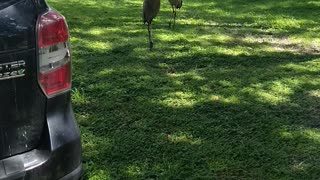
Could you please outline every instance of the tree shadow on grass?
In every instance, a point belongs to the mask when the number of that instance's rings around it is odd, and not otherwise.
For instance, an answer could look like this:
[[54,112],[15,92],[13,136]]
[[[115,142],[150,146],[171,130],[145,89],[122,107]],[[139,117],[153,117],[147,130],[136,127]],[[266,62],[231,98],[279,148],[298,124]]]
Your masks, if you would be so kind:
[[[87,57],[84,64],[78,63],[75,80],[75,87],[83,90],[82,94],[87,102],[82,103],[75,100],[75,110],[80,118],[80,123],[84,131],[84,136],[92,134],[94,148],[85,142],[84,162],[88,170],[87,177],[93,177],[95,172],[104,177],[107,175],[114,178],[136,178],[141,179],[150,178],[159,179],[166,178],[170,179],[203,178],[272,178],[302,178],[311,179],[319,176],[319,132],[317,128],[319,97],[310,97],[318,94],[319,82],[316,78],[320,71],[307,66],[320,56],[276,53],[265,54],[261,57],[221,56],[213,55],[198,55],[173,59],[155,59],[145,60],[130,56],[125,59],[115,59],[124,47],[127,54],[133,53],[133,48],[126,46],[111,50],[108,62],[105,58]],[[176,69],[176,73],[168,73],[169,65]],[[112,142],[108,147],[102,138]],[[94,70],[87,72],[82,70],[86,67]],[[197,58],[197,64],[191,62],[193,57]],[[80,76],[90,77],[79,81]],[[86,118],[81,119],[83,112]]]
[[[116,1],[76,1],[56,2],[52,3],[66,15],[70,25],[74,52],[73,101],[76,115],[82,130],[84,153],[85,178],[108,179],[186,179],[191,178],[206,179],[315,179],[319,177],[320,142],[319,121],[319,52],[303,49],[298,43],[278,44],[269,41],[259,42],[259,38],[270,34],[260,28],[272,28],[272,23],[266,23],[267,19],[274,20],[282,16],[308,21],[305,26],[312,28],[319,22],[315,10],[308,14],[295,13],[296,9],[313,8],[310,4],[297,3],[287,0],[277,6],[274,0],[261,2],[249,1],[250,7],[239,1],[219,1],[199,0],[185,5],[186,12],[181,12],[181,18],[196,19],[194,24],[179,24],[174,31],[167,29],[167,17],[163,14],[158,17],[155,32],[158,47],[150,53],[145,46],[145,30],[140,24],[141,8],[136,0],[118,7]],[[303,33],[306,27],[285,26],[271,31],[280,38],[284,35]],[[247,34],[254,36],[254,41],[245,41]],[[212,10],[203,15],[205,6]],[[199,39],[214,33],[218,34],[209,38]],[[247,27],[233,27],[247,23]],[[264,22],[256,24],[261,16]],[[206,26],[205,21],[214,22]],[[282,49],[273,49],[280,45]],[[274,9],[279,6],[284,9]],[[286,2],[291,6],[285,7]],[[264,16],[270,14],[275,17]]]

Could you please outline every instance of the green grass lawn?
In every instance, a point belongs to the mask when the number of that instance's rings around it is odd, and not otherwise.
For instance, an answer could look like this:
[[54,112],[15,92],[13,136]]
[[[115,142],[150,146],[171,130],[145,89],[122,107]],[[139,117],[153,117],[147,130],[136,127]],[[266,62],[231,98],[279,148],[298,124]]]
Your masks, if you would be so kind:
[[154,50],[149,52],[146,26],[142,24],[142,0],[49,0],[49,4],[64,14],[69,22],[73,52],[73,104],[82,133],[84,175],[86,179],[279,179],[320,179],[320,3],[316,0],[185,0],[182,8],[178,13],[178,18],[175,29],[169,29],[168,25],[171,15],[171,8],[166,0],[162,0],[161,11],[154,22]]

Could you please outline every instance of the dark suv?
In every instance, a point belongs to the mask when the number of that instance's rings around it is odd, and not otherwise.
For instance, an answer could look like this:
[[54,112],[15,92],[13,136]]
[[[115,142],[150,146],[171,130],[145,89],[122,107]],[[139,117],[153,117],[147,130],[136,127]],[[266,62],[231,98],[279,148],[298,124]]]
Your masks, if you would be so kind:
[[68,27],[63,16],[48,7],[44,0],[0,0],[0,180],[5,179],[79,179],[81,172],[81,147],[79,130],[75,120],[71,104],[70,92],[71,84],[71,60],[70,56]]

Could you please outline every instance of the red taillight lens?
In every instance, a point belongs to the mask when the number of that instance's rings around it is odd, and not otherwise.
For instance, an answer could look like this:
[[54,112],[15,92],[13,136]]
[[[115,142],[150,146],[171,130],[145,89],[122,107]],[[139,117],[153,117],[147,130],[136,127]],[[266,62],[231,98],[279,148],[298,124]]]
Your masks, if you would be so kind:
[[42,84],[43,89],[47,92],[45,93],[49,95],[55,94],[61,91],[62,90],[69,89],[70,87],[70,82],[71,78],[70,69],[71,64],[69,63],[67,63],[67,64],[61,67],[56,69],[53,71],[49,73],[40,73],[39,79],[41,84]]
[[62,16],[56,12],[52,11],[49,12],[41,16],[39,22],[38,26],[40,31],[38,31],[38,46],[41,48],[50,46],[57,43],[64,42],[68,41],[68,37],[69,37],[67,25],[63,16]]
[[54,11],[49,11],[49,12],[41,16],[38,21],[38,36],[39,58],[39,83],[42,89],[47,96],[52,96],[70,89],[71,87],[71,63],[70,52],[68,44],[69,35],[68,31],[68,27],[65,20],[63,16]]

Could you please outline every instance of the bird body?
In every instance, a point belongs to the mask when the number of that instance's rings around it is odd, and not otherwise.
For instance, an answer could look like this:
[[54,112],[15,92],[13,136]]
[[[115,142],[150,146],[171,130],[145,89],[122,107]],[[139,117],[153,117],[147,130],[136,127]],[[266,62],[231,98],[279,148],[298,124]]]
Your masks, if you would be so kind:
[[172,6],[173,14],[171,19],[169,25],[171,28],[172,21],[173,19],[173,28],[175,25],[176,13],[176,9],[180,9],[182,6],[182,0],[168,0],[171,6]]
[[182,6],[182,0],[168,0],[171,6],[173,6],[178,9],[180,9]]
[[143,22],[146,23],[151,24],[153,19],[156,17],[160,10],[160,0],[144,0],[143,9]]
[[149,43],[150,51],[153,47],[153,44],[151,30],[151,24],[154,18],[156,17],[160,10],[160,0],[144,0],[143,7],[143,21],[144,25],[146,22],[148,25]]

